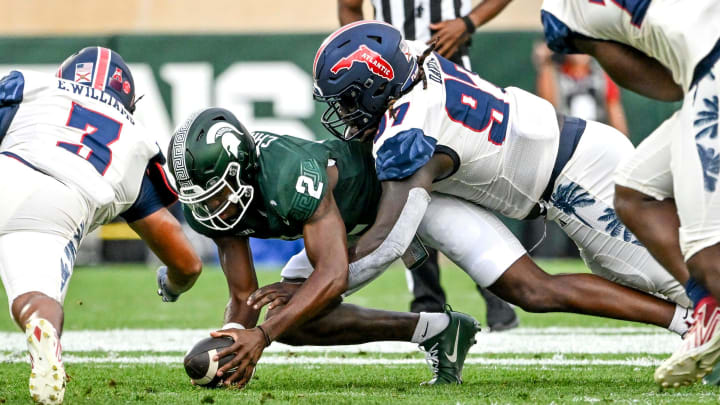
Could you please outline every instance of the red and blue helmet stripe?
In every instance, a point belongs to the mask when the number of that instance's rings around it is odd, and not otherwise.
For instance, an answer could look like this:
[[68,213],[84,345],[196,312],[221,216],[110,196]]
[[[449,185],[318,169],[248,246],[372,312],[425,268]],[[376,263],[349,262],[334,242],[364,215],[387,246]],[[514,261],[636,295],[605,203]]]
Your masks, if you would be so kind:
[[135,87],[133,78],[129,68],[120,55],[111,49],[98,46],[84,48],[67,58],[59,67],[56,75],[61,78],[88,85],[98,90],[107,92],[116,98],[131,114],[135,109]]

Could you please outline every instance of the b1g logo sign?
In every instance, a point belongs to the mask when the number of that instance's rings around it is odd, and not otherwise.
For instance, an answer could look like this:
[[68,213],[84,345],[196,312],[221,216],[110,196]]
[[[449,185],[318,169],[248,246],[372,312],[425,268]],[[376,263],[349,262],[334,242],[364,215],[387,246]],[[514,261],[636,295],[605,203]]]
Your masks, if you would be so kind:
[[[164,63],[157,70],[159,78],[154,75],[151,65],[140,63],[129,63],[134,79],[138,96],[143,95],[134,116],[150,131],[158,135],[164,151],[176,126],[196,110],[213,106],[220,106],[233,112],[250,131],[257,129],[309,139],[315,139],[313,130],[304,124],[302,120],[312,118],[316,106],[312,99],[312,77],[291,61],[274,62],[237,62],[218,73],[210,62],[188,63]],[[14,69],[28,69],[55,75],[57,64],[27,65],[14,65],[0,64],[0,76]],[[269,117],[258,118],[254,107],[258,103],[268,103],[273,107]],[[159,84],[165,82],[171,88],[167,107],[160,91]]]

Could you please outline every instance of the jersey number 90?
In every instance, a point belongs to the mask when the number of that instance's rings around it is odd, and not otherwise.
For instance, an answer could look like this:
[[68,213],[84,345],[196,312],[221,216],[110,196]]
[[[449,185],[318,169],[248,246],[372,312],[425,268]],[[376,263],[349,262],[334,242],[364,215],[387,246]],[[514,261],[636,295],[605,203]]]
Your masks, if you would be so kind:
[[459,70],[457,65],[446,59],[438,58],[441,68],[448,77],[444,81],[446,98],[445,102],[447,115],[452,120],[475,132],[488,132],[488,141],[496,145],[500,145],[504,142],[507,130],[508,104],[479,88],[472,79],[473,73]]

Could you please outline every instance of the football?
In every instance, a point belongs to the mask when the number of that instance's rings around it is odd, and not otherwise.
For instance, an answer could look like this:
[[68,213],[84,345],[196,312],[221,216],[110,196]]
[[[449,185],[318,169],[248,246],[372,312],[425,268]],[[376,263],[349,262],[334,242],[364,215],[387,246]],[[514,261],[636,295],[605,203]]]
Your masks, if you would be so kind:
[[[211,388],[217,387],[222,381],[222,377],[215,376],[218,369],[229,362],[235,355],[229,354],[216,361],[213,358],[217,352],[233,344],[234,340],[227,336],[217,337],[218,338],[210,337],[201,340],[194,345],[186,354],[184,358],[184,369],[195,385]],[[236,370],[234,368],[227,371],[226,375],[229,375]]]

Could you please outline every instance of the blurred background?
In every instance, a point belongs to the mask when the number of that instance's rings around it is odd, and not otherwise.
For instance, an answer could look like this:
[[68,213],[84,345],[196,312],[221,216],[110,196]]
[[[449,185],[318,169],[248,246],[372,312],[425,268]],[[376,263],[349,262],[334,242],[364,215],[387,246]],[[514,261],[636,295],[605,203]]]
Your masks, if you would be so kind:
[[[131,66],[139,96],[144,94],[135,116],[166,143],[175,126],[194,110],[210,106],[221,106],[234,112],[250,130],[259,129],[311,139],[322,139],[330,136],[318,121],[325,106],[313,102],[311,68],[316,50],[325,37],[339,26],[336,0],[221,1],[159,0],[127,0],[120,2],[89,0],[60,1],[50,0],[0,0],[0,76],[15,68],[53,72],[62,60],[75,51],[90,45],[106,46],[119,52]],[[539,15],[541,0],[517,0],[494,20],[473,34],[470,53],[473,69],[486,79],[500,86],[516,86],[535,93],[549,89],[554,90],[540,95],[575,114],[586,113],[593,118],[595,100],[617,100],[624,113],[626,132],[636,145],[676,108],[675,104],[652,101],[628,92],[614,90],[606,83],[601,95],[582,81],[596,66],[577,69],[541,47],[542,37]],[[154,260],[125,224],[115,223],[104,227],[85,241],[78,258],[78,265],[102,262]],[[302,242],[252,241],[256,264],[276,266],[302,247]],[[533,256],[550,257],[574,256],[577,251],[554,224],[547,224],[547,238],[533,252]],[[528,250],[540,240],[546,228],[541,220],[526,222],[506,221]],[[196,234],[191,237],[206,260],[215,260],[214,244]],[[586,90],[585,96],[575,97],[567,84]],[[373,16],[373,11],[369,1],[364,1],[364,16]]]

